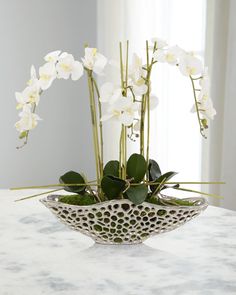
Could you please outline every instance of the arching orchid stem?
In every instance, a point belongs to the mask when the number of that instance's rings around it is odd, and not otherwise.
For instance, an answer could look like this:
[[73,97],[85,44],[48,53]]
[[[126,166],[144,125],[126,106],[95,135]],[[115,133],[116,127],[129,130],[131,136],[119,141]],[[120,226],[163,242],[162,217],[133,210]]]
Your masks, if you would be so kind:
[[[27,140],[25,140],[22,145],[16,147],[17,150],[22,149],[26,144],[27,146]],[[27,137],[28,139],[28,136]]]
[[197,114],[198,121],[200,130],[200,134],[206,139],[207,138],[204,132],[204,129],[201,122],[200,113],[198,106],[197,98],[196,93],[194,82],[195,79],[196,81],[196,78],[191,78],[193,77],[189,76],[191,81],[193,92],[195,104],[195,106]]
[[199,80],[203,78],[201,75],[200,77],[194,78],[191,79],[193,80]]
[[[27,145],[28,141],[29,133],[31,131],[27,130],[26,133],[25,139],[22,145],[16,147],[17,150],[18,148],[18,150],[22,148],[26,145]],[[32,113],[35,113],[36,109],[36,103],[34,103],[33,106]],[[39,93],[40,96],[43,92],[42,89]]]

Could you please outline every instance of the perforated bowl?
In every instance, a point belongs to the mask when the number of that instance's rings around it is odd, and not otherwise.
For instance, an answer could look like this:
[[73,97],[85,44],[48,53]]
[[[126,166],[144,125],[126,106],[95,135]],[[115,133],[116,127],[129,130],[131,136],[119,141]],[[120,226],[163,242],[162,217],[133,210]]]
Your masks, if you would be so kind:
[[173,230],[199,215],[208,206],[207,201],[203,198],[189,198],[184,200],[194,201],[195,206],[161,206],[145,202],[139,205],[135,205],[127,199],[106,201],[102,203],[86,206],[69,205],[59,201],[60,195],[50,195],[40,201],[55,214],[58,219],[72,229],[80,232],[92,238],[95,242],[103,244],[136,244],[140,243],[151,236]]

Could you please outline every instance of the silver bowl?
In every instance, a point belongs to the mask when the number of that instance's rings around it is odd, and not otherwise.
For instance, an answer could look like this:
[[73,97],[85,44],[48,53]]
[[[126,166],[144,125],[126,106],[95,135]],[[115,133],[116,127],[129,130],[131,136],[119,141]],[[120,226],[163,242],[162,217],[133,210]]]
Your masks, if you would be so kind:
[[68,226],[72,229],[80,232],[90,237],[96,242],[102,244],[137,244],[142,242],[151,236],[166,232],[173,230],[194,218],[207,208],[208,204],[204,198],[188,198],[183,200],[194,202],[194,206],[162,206],[145,202],[139,205],[136,205],[126,199],[112,200],[87,206],[83,206],[71,205],[60,202],[60,195],[51,195],[40,200],[60,221]]

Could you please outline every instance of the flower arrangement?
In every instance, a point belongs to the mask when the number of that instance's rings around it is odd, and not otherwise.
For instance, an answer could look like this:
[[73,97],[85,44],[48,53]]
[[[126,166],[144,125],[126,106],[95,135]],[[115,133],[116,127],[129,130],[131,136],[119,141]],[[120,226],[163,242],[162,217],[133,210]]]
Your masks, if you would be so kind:
[[[120,81],[116,84],[108,82],[99,87],[96,80],[95,75],[102,75],[105,68],[108,64],[108,60],[95,48],[85,47],[85,56],[78,62],[71,54],[57,50],[47,54],[44,58],[46,63],[40,67],[37,75],[35,67],[31,66],[31,76],[26,88],[21,92],[16,92],[17,107],[20,111],[20,120],[14,125],[20,133],[19,138],[24,141],[23,146],[27,143],[30,131],[35,128],[41,119],[36,113],[36,109],[45,90],[49,88],[55,79],[71,79],[75,81],[79,80],[84,73],[87,75],[89,93],[96,171],[96,181],[92,182],[86,181],[85,177],[75,171],[69,171],[60,177],[60,183],[52,186],[61,186],[64,190],[77,194],[75,195],[62,197],[60,201],[75,204],[86,205],[113,199],[127,198],[135,204],[139,204],[145,201],[158,204],[165,204],[159,193],[165,189],[170,188],[204,194],[209,194],[179,187],[184,183],[168,181],[177,173],[173,171],[162,174],[158,163],[154,160],[149,158],[150,128],[150,111],[158,105],[158,98],[151,93],[151,76],[153,67],[160,63],[165,63],[177,67],[182,75],[188,77],[192,85],[194,98],[192,112],[196,112],[201,135],[206,138],[205,132],[208,127],[208,120],[213,119],[216,112],[213,106],[209,93],[210,84],[207,69],[203,67],[202,61],[191,52],[187,52],[177,46],[168,46],[166,42],[160,39],[155,38],[150,41],[146,41],[146,58],[145,62],[134,52],[131,63],[129,61],[129,41],[126,42],[125,55],[123,52],[122,43],[119,44],[120,62],[119,61]],[[120,126],[120,134],[119,155],[116,160],[112,160],[104,165],[103,160],[103,122],[108,120],[116,121]],[[139,140],[139,153],[132,154],[127,160],[127,140]],[[183,200],[173,199],[172,204],[184,204]],[[103,114],[104,105],[107,111]]]

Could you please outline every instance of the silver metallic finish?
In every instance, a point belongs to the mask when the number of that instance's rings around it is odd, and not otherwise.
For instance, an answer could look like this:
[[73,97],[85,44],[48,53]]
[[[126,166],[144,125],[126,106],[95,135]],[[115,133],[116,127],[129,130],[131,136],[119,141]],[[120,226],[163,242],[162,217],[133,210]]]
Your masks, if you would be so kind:
[[207,201],[203,198],[189,198],[184,200],[194,201],[195,206],[165,206],[157,205],[146,202],[139,205],[135,205],[127,199],[116,200],[112,200],[87,206],[81,206],[65,204],[59,201],[60,196],[56,195],[50,195],[40,201],[55,214],[58,219],[72,229],[80,232],[90,237],[96,242],[102,244],[137,244],[142,242],[151,236],[173,230],[197,216],[208,207]]

